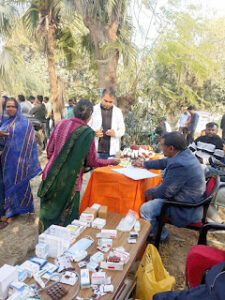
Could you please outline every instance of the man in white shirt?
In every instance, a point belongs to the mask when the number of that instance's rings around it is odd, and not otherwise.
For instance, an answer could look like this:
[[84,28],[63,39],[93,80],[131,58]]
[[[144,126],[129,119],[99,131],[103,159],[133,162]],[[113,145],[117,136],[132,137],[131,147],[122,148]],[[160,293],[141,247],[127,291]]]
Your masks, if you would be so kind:
[[110,157],[115,157],[116,153],[120,151],[120,138],[124,135],[125,131],[125,126],[123,117],[122,112],[119,108],[114,105],[115,97],[116,99],[114,88],[108,88],[103,90],[101,99],[101,103],[94,106],[94,111],[92,115],[92,118],[89,124],[96,132],[96,137],[95,142],[98,155],[99,158],[107,159]]
[[180,114],[180,117],[178,123],[178,127],[180,132],[185,135],[185,139],[188,131],[187,121],[188,122],[190,115],[190,114],[187,109],[183,109],[185,110]]

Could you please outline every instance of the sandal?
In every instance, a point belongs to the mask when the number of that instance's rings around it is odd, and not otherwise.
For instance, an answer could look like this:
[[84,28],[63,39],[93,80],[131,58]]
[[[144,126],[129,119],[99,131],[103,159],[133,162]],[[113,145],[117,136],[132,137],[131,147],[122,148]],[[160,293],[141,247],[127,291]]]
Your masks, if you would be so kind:
[[0,230],[3,229],[8,226],[8,222],[6,222],[0,221]]

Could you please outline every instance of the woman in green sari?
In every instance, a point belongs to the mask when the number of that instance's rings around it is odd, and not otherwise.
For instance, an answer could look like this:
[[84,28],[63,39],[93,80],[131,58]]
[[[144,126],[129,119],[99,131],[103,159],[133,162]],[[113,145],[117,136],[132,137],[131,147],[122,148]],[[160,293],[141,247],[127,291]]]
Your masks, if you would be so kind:
[[91,118],[93,111],[93,105],[89,100],[81,99],[74,109],[75,118],[60,121],[55,127],[50,137],[47,149],[47,155],[48,161],[43,172],[42,182],[39,188],[38,195],[41,199],[40,216],[40,221],[46,230],[51,224],[66,226],[79,216],[80,189],[82,184],[83,168],[85,164],[91,167],[99,167],[109,165],[116,165],[119,161],[116,159],[98,159],[96,155],[96,151],[94,139],[95,133],[87,124]]

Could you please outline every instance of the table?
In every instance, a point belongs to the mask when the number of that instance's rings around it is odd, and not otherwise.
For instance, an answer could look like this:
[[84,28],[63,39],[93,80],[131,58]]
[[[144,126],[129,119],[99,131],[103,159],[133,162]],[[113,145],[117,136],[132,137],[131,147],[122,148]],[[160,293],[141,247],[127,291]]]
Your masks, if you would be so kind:
[[121,167],[110,166],[95,169],[92,173],[87,187],[80,204],[80,214],[88,207],[92,206],[92,204],[96,203],[107,206],[109,211],[118,213],[126,215],[129,209],[131,209],[139,213],[139,208],[145,202],[144,195],[146,190],[153,187],[158,186],[161,182],[161,174],[159,170],[151,170],[151,171],[160,175],[156,177],[140,180],[133,180],[127,177],[111,170],[114,168],[119,168]]
[[[129,234],[127,231],[126,233],[118,231],[117,234],[117,238],[113,240],[113,247],[123,246],[126,251],[130,253],[130,258],[128,262],[124,267],[123,271],[115,271],[105,270],[108,276],[111,276],[111,280],[114,287],[114,292],[111,294],[109,293],[103,297],[99,298],[105,300],[114,299],[121,287],[125,278],[129,271],[133,263],[138,256],[140,258],[143,254],[145,249],[146,243],[146,239],[150,231],[150,224],[147,220],[140,219],[141,228],[138,239],[136,244],[128,244],[127,239]],[[95,239],[94,243],[87,249],[88,254],[93,254],[99,250],[96,249],[97,243],[96,235],[99,231],[98,229],[88,228],[79,236],[77,240],[88,235],[89,235]],[[107,218],[106,222],[105,229],[115,229],[119,223],[123,215],[111,212],[109,212]],[[76,290],[77,284],[74,286],[62,285],[70,292],[61,299],[63,300],[67,300],[71,298]],[[92,288],[80,290],[78,296],[84,298],[90,298],[92,294]],[[41,294],[43,300],[50,300],[50,298],[44,291]],[[75,262],[74,265],[75,269],[79,274],[79,268]],[[106,252],[105,256],[108,254]]]

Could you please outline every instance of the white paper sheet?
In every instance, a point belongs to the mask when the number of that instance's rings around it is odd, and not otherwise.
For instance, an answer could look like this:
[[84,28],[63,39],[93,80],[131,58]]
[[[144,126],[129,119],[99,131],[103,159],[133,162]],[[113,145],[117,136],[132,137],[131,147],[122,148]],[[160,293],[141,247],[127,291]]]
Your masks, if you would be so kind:
[[145,169],[135,167],[131,166],[130,166],[126,168],[115,169],[111,169],[114,171],[118,173],[126,176],[134,180],[139,180],[147,178],[151,178],[159,176],[160,175],[151,172]]

